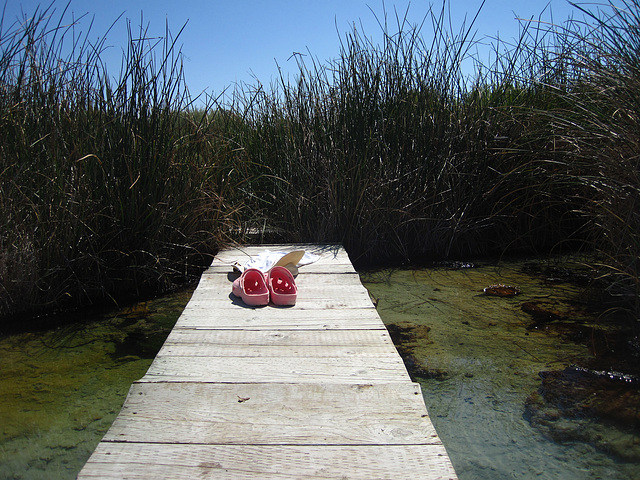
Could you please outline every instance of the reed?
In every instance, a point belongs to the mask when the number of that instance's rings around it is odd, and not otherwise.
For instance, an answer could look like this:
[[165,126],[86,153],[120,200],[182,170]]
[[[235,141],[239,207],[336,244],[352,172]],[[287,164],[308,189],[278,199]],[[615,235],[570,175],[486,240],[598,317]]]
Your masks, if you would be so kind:
[[[251,123],[256,126],[245,144],[258,165],[263,165],[254,210],[263,212],[273,230],[286,232],[285,241],[341,241],[357,263],[414,262],[450,256],[478,255],[518,249],[548,249],[576,231],[582,221],[555,194],[566,186],[553,180],[551,163],[546,165],[542,176],[536,154],[548,142],[529,131],[531,109],[544,110],[557,99],[535,80],[544,67],[535,63],[545,46],[535,43],[528,52],[521,48],[481,71],[471,84],[460,66],[471,57],[473,22],[457,31],[448,31],[447,2],[439,10],[430,10],[421,25],[408,25],[406,14],[379,20],[384,34],[381,45],[372,43],[364,33],[354,29],[343,37],[339,59],[326,65],[313,60],[309,66],[299,59],[299,75],[295,82],[282,81],[275,89],[241,93],[242,98],[251,98]],[[426,24],[431,26],[429,42],[421,33]]]
[[[587,14],[586,20],[550,25],[542,21],[522,22],[519,42],[512,46],[496,40],[492,63],[475,57],[474,20],[452,29],[446,0],[428,11],[420,25],[410,25],[405,11],[380,16],[381,40],[378,44],[357,28],[342,35],[338,59],[329,62],[298,56],[299,76],[269,85],[239,85],[226,96],[211,97],[197,109],[187,90],[176,38],[167,30],[163,43],[152,45],[143,26],[136,32],[131,26],[119,76],[114,81],[101,59],[105,39],[92,42],[76,31],[74,22],[52,24],[52,10],[39,11],[31,20],[0,29],[0,134],[0,319],[170,289],[198,271],[219,246],[234,241],[343,242],[356,265],[419,263],[427,260],[520,252],[587,249],[600,257],[593,267],[619,305],[640,313],[639,217],[638,130],[638,42],[640,4],[630,0]],[[466,76],[461,65],[475,61],[476,75]]]
[[570,178],[582,186],[581,211],[589,220],[591,240],[600,257],[600,262],[593,266],[603,284],[614,299],[615,309],[624,306],[640,319],[640,167],[638,154],[640,148],[640,4],[637,0],[620,0],[592,10],[589,5],[584,6],[576,5],[585,15],[585,21],[571,23],[559,33],[562,41],[572,53],[564,60],[573,75],[572,87],[557,90],[558,95],[572,108],[551,118],[560,134],[574,144],[570,158],[573,167],[569,173]]
[[231,159],[220,152],[225,143],[212,136],[207,123],[197,123],[184,112],[191,102],[184,84],[180,53],[169,32],[160,46],[152,45],[143,26],[136,32],[129,23],[129,40],[118,79],[113,82],[101,60],[105,38],[91,43],[88,32],[81,37],[72,26],[63,26],[64,11],[56,24],[51,24],[55,12],[50,7],[2,31],[2,57],[0,61],[0,129],[3,137],[0,158],[0,314],[4,318],[68,308],[170,289],[202,265],[202,255],[210,254],[230,230],[234,215],[232,186],[225,182]]

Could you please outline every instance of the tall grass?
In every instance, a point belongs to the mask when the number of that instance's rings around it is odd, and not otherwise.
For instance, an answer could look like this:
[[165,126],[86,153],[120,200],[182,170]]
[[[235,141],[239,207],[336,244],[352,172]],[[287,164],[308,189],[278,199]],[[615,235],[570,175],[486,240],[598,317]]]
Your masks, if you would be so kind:
[[561,134],[575,145],[570,157],[572,167],[570,177],[584,187],[580,211],[590,220],[592,240],[602,260],[597,269],[609,292],[617,298],[616,305],[631,308],[640,319],[640,3],[636,0],[622,0],[598,7],[575,5],[584,13],[586,20],[571,23],[559,33],[560,41],[571,54],[565,61],[574,76],[571,88],[558,91],[558,95],[571,105],[560,115],[555,115],[549,119]]
[[[245,144],[262,169],[254,211],[264,211],[273,230],[286,232],[284,239],[298,241],[342,241],[356,261],[363,263],[413,262],[446,256],[478,255],[518,249],[547,250],[573,234],[583,222],[556,194],[567,186],[553,178],[554,164],[537,162],[538,153],[548,147],[548,139],[531,130],[531,110],[547,110],[559,99],[536,80],[544,66],[535,63],[544,46],[539,41],[528,52],[520,47],[504,65],[504,56],[470,80],[461,69],[474,47],[473,22],[455,31],[444,29],[449,23],[445,1],[440,9],[430,9],[421,25],[409,25],[406,14],[380,20],[383,35],[381,45],[372,43],[364,33],[354,29],[343,37],[339,58],[327,64],[299,61],[300,73],[295,82],[282,81],[278,88],[239,93],[242,98],[251,98],[251,124],[255,126]],[[421,29],[431,27],[426,41]]]
[[[101,59],[105,41],[90,42],[71,25],[49,24],[52,12],[47,10],[1,31],[0,86],[0,266],[0,317],[121,298],[125,293],[159,291],[182,281],[223,243],[252,241],[343,242],[356,264],[407,263],[439,258],[583,248],[598,252],[609,291],[620,299],[640,299],[638,191],[638,40],[640,4],[631,0],[586,15],[586,20],[551,24],[541,21],[522,22],[519,42],[514,46],[495,40],[493,60],[488,63],[477,57],[474,21],[450,28],[447,0],[429,9],[420,25],[409,24],[406,12],[385,12],[378,18],[382,36],[378,44],[357,28],[342,35],[338,59],[326,62],[298,56],[299,76],[270,85],[240,85],[227,97],[211,97],[197,110],[186,88],[177,41],[168,30],[163,42],[154,45],[143,28],[131,29],[119,77],[111,77]],[[468,77],[462,66],[475,61],[476,74]]]
[[102,61],[104,39],[89,43],[89,32],[79,34],[77,23],[64,24],[64,11],[55,24],[52,6],[9,26],[1,31],[0,90],[0,212],[0,318],[55,310],[169,289],[198,267],[200,252],[211,253],[230,229],[228,222],[234,211],[226,195],[233,186],[224,182],[231,158],[219,153],[220,140],[209,133],[207,124],[197,124],[184,112],[191,102],[185,87],[180,53],[168,31],[163,43],[155,45],[142,26],[137,32],[129,25],[129,40],[118,79],[113,80]]

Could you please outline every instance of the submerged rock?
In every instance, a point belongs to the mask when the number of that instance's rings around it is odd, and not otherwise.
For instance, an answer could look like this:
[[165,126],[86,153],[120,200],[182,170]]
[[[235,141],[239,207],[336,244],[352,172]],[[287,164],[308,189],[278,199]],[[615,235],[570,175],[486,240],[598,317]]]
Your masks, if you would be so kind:
[[427,379],[446,380],[449,376],[448,372],[435,368],[431,368],[424,362],[417,359],[413,352],[415,347],[420,344],[426,344],[431,343],[428,338],[430,327],[422,324],[408,323],[388,324],[387,328],[411,378],[415,381],[418,379],[429,380]]
[[413,381],[422,380],[447,380],[449,376],[448,372],[444,370],[435,368],[429,368],[424,362],[420,362],[414,355],[404,352],[401,355],[408,372]]
[[553,321],[564,317],[558,312],[534,302],[524,302],[521,305],[521,310],[530,315],[534,318],[536,322],[543,323]]
[[640,384],[637,377],[616,372],[598,371],[572,366],[560,371],[541,372],[542,384],[538,391],[528,397],[525,403],[525,418],[548,437],[558,442],[581,441],[590,443],[600,450],[607,452],[627,461],[640,462]]

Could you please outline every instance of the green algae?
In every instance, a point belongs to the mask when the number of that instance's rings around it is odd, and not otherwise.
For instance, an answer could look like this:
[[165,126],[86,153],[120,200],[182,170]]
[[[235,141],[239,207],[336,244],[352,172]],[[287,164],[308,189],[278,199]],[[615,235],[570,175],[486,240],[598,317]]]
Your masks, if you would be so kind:
[[0,404],[0,479],[69,479],[75,477],[119,412],[131,384],[145,374],[152,361],[191,295],[191,290],[103,314],[87,322],[76,323],[44,332],[20,333],[0,339],[0,390],[2,397]]
[[[530,412],[542,384],[541,372],[562,371],[572,364],[593,365],[596,338],[606,338],[612,328],[602,322],[583,296],[584,289],[574,282],[541,273],[522,262],[506,262],[498,265],[488,264],[467,268],[398,269],[361,272],[362,277],[414,380],[419,382],[432,420],[449,453],[460,479],[512,478],[583,479],[611,478],[624,479],[640,478],[640,464],[622,459],[636,458],[628,450],[640,451],[638,425],[624,431],[596,417],[571,418],[559,412],[555,422],[532,422]],[[520,294],[509,297],[494,297],[484,294],[483,289],[493,283],[519,286]],[[531,314],[531,304],[545,314],[542,319]]]
[[[570,364],[590,365],[595,356],[607,358],[601,344],[609,344],[608,328],[584,300],[580,286],[519,262],[508,263],[415,269],[370,271],[360,274],[414,379],[421,383],[426,405],[461,480],[496,478],[588,479],[605,478],[628,479],[640,478],[638,462],[621,460],[621,448],[633,459],[639,445],[637,431],[625,431],[597,418],[565,415],[576,407],[560,410],[554,401],[561,392],[544,390],[545,372],[563,372]],[[84,322],[49,331],[13,335],[0,340],[0,393],[0,479],[74,479],[118,413],[131,383],[143,376],[192,292],[184,293],[142,303]],[[493,297],[483,294],[484,287],[499,283],[519,286],[520,293],[512,297]]]

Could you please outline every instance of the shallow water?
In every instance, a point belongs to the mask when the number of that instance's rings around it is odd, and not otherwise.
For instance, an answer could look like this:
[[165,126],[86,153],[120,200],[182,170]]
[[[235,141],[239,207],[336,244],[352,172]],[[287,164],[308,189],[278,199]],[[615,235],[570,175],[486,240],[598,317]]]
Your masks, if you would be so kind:
[[131,383],[143,376],[193,292],[187,291],[159,299],[141,303],[119,310],[97,315],[89,321],[78,323],[48,331],[13,335],[0,339],[0,479],[71,479],[75,477],[108,429],[120,410]]
[[[389,329],[414,379],[420,383],[431,418],[448,451],[460,479],[640,479],[640,440],[636,413],[634,425],[627,429],[587,416],[563,417],[560,410],[531,417],[526,406],[539,397],[542,371],[562,371],[572,364],[587,365],[594,360],[593,349],[589,345],[595,329],[605,328],[581,299],[582,289],[561,279],[523,272],[524,263],[513,262],[506,264],[477,266],[473,268],[441,268],[414,270],[390,270],[361,273],[363,282],[376,302],[379,314]],[[484,295],[483,288],[493,284],[504,284],[520,287],[520,293],[512,297],[496,297]],[[533,303],[555,312],[557,316],[538,323],[522,307]],[[618,459],[621,453],[634,461],[625,462]]]
[[[592,365],[594,331],[606,328],[581,300],[581,289],[570,282],[526,269],[522,262],[508,262],[498,266],[489,264],[417,269],[371,271],[360,273],[414,378],[420,382],[429,412],[461,480],[482,479],[640,479],[640,440],[637,421],[627,430],[586,415],[568,418],[552,408],[531,411],[527,408],[541,399],[542,371],[561,371],[571,364]],[[102,315],[85,322],[45,332],[27,333],[0,338],[0,479],[72,479],[76,476],[119,411],[131,383],[142,377],[192,294],[191,290]],[[484,296],[482,288],[497,283],[517,285],[521,292],[512,298]],[[536,323],[533,316],[522,308],[531,303],[556,316]],[[620,453],[634,461],[620,461]]]

